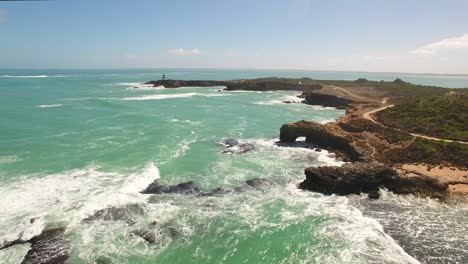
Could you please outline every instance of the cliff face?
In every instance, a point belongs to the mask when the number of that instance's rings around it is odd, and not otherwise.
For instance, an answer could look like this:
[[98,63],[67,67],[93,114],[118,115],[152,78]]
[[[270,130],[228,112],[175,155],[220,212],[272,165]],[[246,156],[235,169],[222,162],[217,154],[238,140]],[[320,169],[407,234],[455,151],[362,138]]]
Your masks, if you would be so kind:
[[334,107],[338,109],[345,109],[354,101],[344,98],[338,97],[333,95],[321,94],[310,92],[305,92],[303,96],[305,97],[304,103],[312,105],[319,105],[327,107]]
[[357,162],[346,164],[340,167],[324,166],[326,167],[313,167],[305,169],[306,180],[299,184],[299,188],[326,194],[335,194],[342,195],[368,193],[374,198],[378,198],[378,194],[379,188],[386,188],[394,193],[403,194],[421,194],[429,196],[441,198],[447,195],[447,184],[442,183],[436,179],[424,177],[401,177],[395,170],[390,167],[382,165],[376,162]]

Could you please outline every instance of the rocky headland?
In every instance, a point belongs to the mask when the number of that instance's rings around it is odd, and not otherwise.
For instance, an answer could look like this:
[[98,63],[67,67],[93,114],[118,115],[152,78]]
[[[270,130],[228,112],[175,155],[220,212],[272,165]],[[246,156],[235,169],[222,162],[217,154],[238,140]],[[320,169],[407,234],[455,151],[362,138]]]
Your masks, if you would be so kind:
[[157,87],[162,86],[166,88],[195,87],[210,87],[221,86],[225,87],[225,90],[231,91],[236,90],[259,91],[274,91],[278,90],[301,91],[308,91],[322,89],[321,85],[311,83],[303,82],[299,79],[269,78],[264,79],[244,80],[230,80],[226,81],[206,80],[162,80],[150,81],[144,84],[153,85],[153,87]]
[[[396,105],[408,103],[404,101],[399,102],[395,94],[375,87],[340,87],[329,85],[315,91],[311,91],[306,94],[304,103],[330,106],[330,99],[339,107],[346,108],[346,114],[335,122],[320,124],[304,120],[283,125],[280,130],[280,142],[292,143],[299,137],[305,137],[307,142],[335,153],[340,159],[350,162],[340,167],[311,167],[305,169],[306,178],[298,188],[322,193],[342,195],[368,193],[370,198],[378,198],[380,187],[398,194],[413,194],[438,198],[445,201],[468,201],[468,162],[465,157],[468,153],[468,146],[466,142],[412,133],[401,128],[386,126],[379,113]],[[466,100],[466,88],[459,91],[444,91],[443,97],[452,100]],[[423,122],[416,117],[413,122]],[[321,100],[327,95],[328,100]]]

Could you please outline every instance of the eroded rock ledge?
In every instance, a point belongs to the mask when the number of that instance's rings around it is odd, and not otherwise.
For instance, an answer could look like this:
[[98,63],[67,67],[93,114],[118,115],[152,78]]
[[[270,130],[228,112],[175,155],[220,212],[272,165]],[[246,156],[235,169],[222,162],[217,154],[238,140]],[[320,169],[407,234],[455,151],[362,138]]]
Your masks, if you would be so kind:
[[447,193],[447,189],[448,185],[442,183],[436,179],[424,177],[412,177],[408,178],[402,177],[392,168],[376,162],[357,162],[346,164],[340,167],[331,166],[319,167],[312,167],[305,169],[306,180],[299,184],[299,188],[326,194],[335,194],[342,195],[368,193],[371,198],[379,198],[379,188],[386,188],[391,191],[398,194],[418,194],[440,198],[444,197]]
[[[410,173],[406,170],[401,169],[402,163],[394,161],[394,156],[398,155],[406,150],[411,151],[412,137],[400,135],[398,131],[393,131],[379,127],[375,124],[370,127],[368,119],[364,121],[356,108],[348,108],[349,113],[334,123],[329,123],[324,125],[304,120],[293,123],[283,125],[280,130],[280,141],[286,143],[292,143],[299,137],[305,137],[307,142],[335,153],[340,158],[349,162],[340,167],[336,166],[312,167],[305,169],[306,179],[300,184],[299,188],[329,195],[333,194],[342,195],[368,193],[370,198],[379,198],[379,188],[385,188],[397,194],[413,194],[443,199],[452,198],[451,186],[455,183],[464,185],[465,182],[431,176],[430,173],[420,174]],[[412,160],[405,158],[404,163],[416,162],[425,160]],[[352,125],[353,129],[349,129]]]

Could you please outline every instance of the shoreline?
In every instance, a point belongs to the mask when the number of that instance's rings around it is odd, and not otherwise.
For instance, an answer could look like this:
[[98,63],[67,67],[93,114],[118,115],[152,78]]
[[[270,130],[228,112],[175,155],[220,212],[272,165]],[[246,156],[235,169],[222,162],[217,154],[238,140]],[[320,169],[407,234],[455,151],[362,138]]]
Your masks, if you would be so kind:
[[[333,81],[314,81],[306,78],[298,79],[276,78],[260,78],[262,79],[222,81],[191,81],[171,80],[149,81],[147,85],[175,88],[187,86],[203,87],[226,86],[224,90],[275,91],[280,90],[301,91],[302,103],[343,109],[347,112],[336,121],[325,124],[303,121],[283,125],[280,131],[280,143],[294,143],[297,137],[306,137],[306,141],[334,153],[343,160],[350,162],[344,169],[340,167],[315,167],[305,169],[306,178],[299,188],[331,194],[369,193],[369,198],[379,198],[379,188],[387,188],[398,194],[413,194],[432,197],[448,202],[457,201],[468,202],[468,171],[465,163],[447,158],[432,155],[412,158],[409,154],[398,157],[403,153],[420,152],[416,147],[421,142],[432,141],[434,137],[407,132],[400,129],[386,126],[375,120],[376,113],[396,104],[405,96],[406,91],[395,91],[375,86],[376,82],[359,79],[353,82],[340,81],[348,86],[339,86]],[[407,91],[422,95],[420,87],[398,80],[384,85],[401,86],[409,86]],[[429,89],[440,95],[455,93],[452,89],[429,86]],[[437,140],[454,145],[466,145],[466,143],[437,138]],[[347,178],[342,175],[355,174],[355,177]],[[335,186],[343,184],[339,191]]]

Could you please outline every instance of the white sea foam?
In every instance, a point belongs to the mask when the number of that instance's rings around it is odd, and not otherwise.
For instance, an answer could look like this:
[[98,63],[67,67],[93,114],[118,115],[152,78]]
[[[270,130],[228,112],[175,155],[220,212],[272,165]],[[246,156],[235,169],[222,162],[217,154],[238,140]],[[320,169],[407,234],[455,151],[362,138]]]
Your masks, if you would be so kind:
[[18,160],[18,156],[14,155],[9,155],[11,156],[0,156],[0,164],[4,164],[17,162]]
[[275,99],[266,101],[259,101],[254,103],[254,104],[263,105],[272,105],[285,104],[285,101],[292,103],[301,103],[303,99],[299,98],[296,96],[286,96],[284,97],[279,99]]
[[13,75],[2,75],[4,76],[0,76],[2,78],[46,78],[50,76],[47,75],[28,75],[30,76],[26,75],[25,76]]
[[[0,220],[0,245],[7,241],[11,241],[17,238],[29,238],[40,233],[46,223],[66,222],[70,228],[79,223],[85,217],[100,209],[133,203],[144,203],[146,197],[139,192],[159,177],[159,171],[153,163],[149,163],[142,169],[134,173],[109,172],[101,171],[96,165],[81,169],[46,175],[29,175],[21,180],[4,183],[0,185],[0,192],[3,196],[0,200]],[[29,219],[36,219],[34,222]]]
[[41,105],[35,106],[38,108],[49,108],[60,107],[64,105],[62,104],[52,104],[48,105]]
[[196,93],[182,93],[180,94],[162,94],[146,95],[134,97],[128,97],[121,99],[124,100],[138,100],[136,101],[145,100],[161,100],[165,99],[182,98],[192,97],[198,94]]
[[198,94],[199,96],[212,97],[219,97],[228,96],[232,94],[224,93],[213,93],[211,94]]
[[81,75],[2,75],[0,78],[61,78],[74,77],[78,77]]
[[279,151],[282,153],[280,156],[287,159],[294,159],[298,155],[311,155],[316,158],[318,165],[336,166],[340,166],[345,163],[336,159],[334,154],[329,152],[325,150],[317,151],[304,141],[298,140],[295,144],[280,145],[276,144],[280,139],[248,139],[246,140],[241,140],[240,143],[250,143],[254,145],[261,150],[270,150]]
[[197,96],[206,97],[210,97],[227,96],[231,94],[211,94],[191,93],[178,93],[174,94],[160,94],[146,95],[134,97],[126,97],[120,100],[138,100],[136,101],[145,100],[161,100],[166,99],[181,98],[185,98]]
[[176,151],[172,157],[170,158],[175,159],[176,159],[185,155],[188,150],[190,150],[190,144],[191,144],[197,141],[195,140],[183,140],[177,145],[176,150]]
[[171,122],[176,123],[184,123],[194,125],[199,125],[202,123],[198,121],[185,120],[181,120],[176,118],[172,118],[168,120]]
[[141,83],[115,83],[111,85],[120,86],[127,86],[126,90],[137,90],[135,91],[142,90],[160,90],[165,89],[164,86],[159,86],[155,87],[151,84]]

